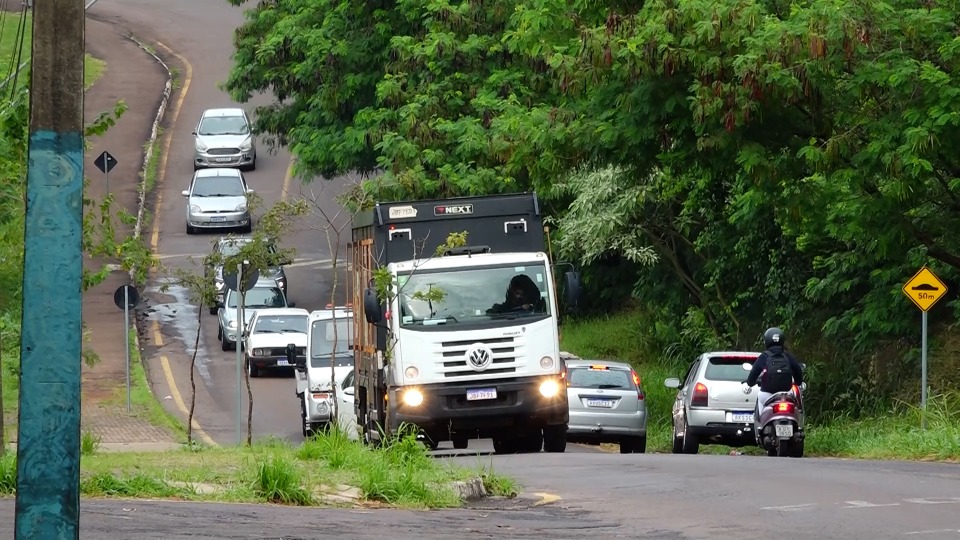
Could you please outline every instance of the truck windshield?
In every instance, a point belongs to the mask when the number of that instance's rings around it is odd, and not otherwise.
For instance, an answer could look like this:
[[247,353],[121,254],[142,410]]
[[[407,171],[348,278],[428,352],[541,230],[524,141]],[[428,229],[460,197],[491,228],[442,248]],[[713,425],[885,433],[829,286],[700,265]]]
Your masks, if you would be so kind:
[[352,319],[343,318],[317,321],[312,322],[310,338],[310,357],[311,367],[330,367],[332,358],[334,358],[337,366],[345,366],[352,365],[354,360],[351,349],[353,338],[353,328]]
[[543,318],[551,315],[551,307],[545,264],[526,264],[521,265],[477,267],[436,271],[418,271],[398,276],[401,324],[405,327],[485,322],[521,318]]

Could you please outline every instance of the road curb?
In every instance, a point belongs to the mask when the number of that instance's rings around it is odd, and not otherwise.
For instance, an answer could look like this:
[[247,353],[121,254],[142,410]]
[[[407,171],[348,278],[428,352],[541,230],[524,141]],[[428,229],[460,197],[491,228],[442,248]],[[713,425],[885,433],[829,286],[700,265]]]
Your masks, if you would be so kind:
[[466,501],[474,501],[482,499],[488,495],[482,478],[475,477],[464,481],[457,481],[452,484],[453,489],[457,492],[461,500]]
[[[164,119],[165,114],[173,88],[173,74],[169,66],[146,44],[138,39],[131,33],[122,33],[123,37],[133,42],[156,61],[166,71],[166,80],[161,101],[154,120],[151,126],[151,133],[145,148],[138,190],[137,215],[133,233],[133,238],[138,241],[143,237],[143,224],[146,211],[147,199],[147,180],[151,163],[151,157],[160,134],[160,126]],[[135,311],[134,320],[134,345],[138,351],[143,351],[140,336],[140,322]],[[134,266],[128,272],[131,283],[135,283],[135,276],[138,268]],[[146,365],[141,355],[141,362],[146,370]]]

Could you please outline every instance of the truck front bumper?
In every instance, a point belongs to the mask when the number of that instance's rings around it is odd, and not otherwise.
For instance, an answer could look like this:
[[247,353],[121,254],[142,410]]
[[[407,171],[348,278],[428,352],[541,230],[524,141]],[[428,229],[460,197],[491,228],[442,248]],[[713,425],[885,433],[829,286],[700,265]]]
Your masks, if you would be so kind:
[[[396,432],[403,423],[414,424],[425,431],[439,435],[455,432],[467,432],[472,436],[487,437],[507,429],[539,428],[544,426],[565,425],[569,422],[569,412],[565,382],[558,376],[494,380],[409,386],[390,388],[388,400],[397,406],[389,407],[388,423],[392,432]],[[417,405],[413,405],[417,400],[404,395],[409,392],[418,392],[423,400]],[[557,392],[553,395],[543,395],[542,387],[549,389],[556,386]]]

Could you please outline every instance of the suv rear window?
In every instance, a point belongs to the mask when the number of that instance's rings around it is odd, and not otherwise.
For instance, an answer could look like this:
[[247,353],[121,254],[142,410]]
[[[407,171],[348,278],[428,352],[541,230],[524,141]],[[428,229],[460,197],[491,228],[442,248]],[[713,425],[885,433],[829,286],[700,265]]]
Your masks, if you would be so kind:
[[619,389],[630,390],[634,389],[633,382],[630,373],[621,369],[593,370],[585,367],[569,368],[567,375],[571,387],[579,388],[602,389]]
[[742,364],[746,362],[752,365],[756,357],[739,356],[741,357],[711,357],[707,365],[704,375],[707,380],[740,382],[746,379],[748,372],[743,369]]

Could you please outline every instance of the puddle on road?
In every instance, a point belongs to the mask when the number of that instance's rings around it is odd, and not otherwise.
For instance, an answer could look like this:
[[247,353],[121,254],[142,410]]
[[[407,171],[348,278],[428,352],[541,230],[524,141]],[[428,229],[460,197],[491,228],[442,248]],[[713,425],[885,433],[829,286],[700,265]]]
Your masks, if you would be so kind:
[[[155,320],[168,332],[171,327],[174,331],[174,336],[183,346],[188,359],[193,354],[198,329],[197,308],[191,303],[189,289],[172,282],[167,282],[167,288],[164,292],[160,290],[161,284],[147,287],[145,292],[155,299],[162,298],[171,299],[171,301],[153,304],[144,312],[146,320]],[[201,336],[195,366],[198,373],[206,385],[212,384],[212,379],[209,368],[211,359],[203,344]]]

